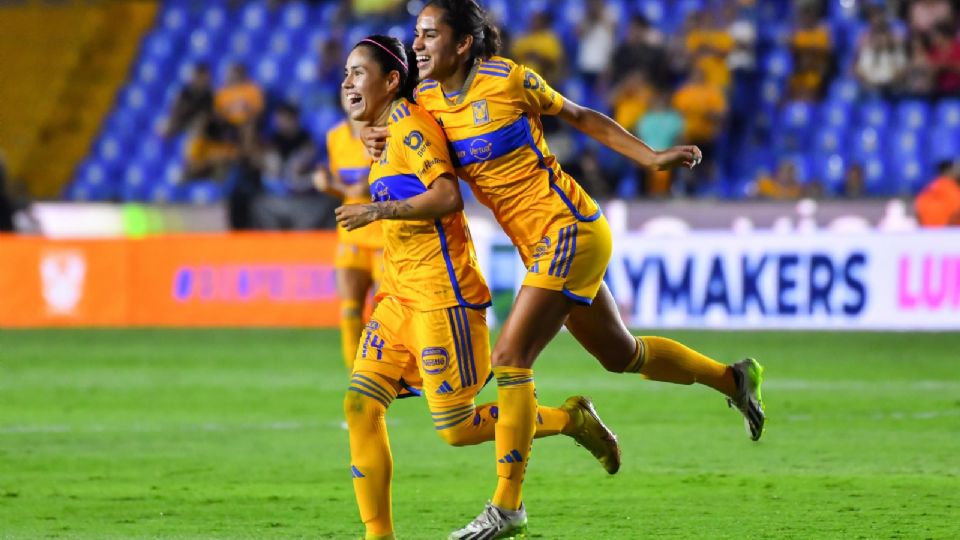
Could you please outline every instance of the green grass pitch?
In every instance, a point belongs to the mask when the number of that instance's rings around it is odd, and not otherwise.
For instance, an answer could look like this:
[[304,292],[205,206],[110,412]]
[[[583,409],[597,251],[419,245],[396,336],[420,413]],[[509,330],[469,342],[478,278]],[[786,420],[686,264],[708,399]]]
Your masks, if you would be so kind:
[[[748,441],[740,417],[709,389],[644,382],[634,376],[606,374],[565,334],[552,343],[537,364],[536,379],[541,402],[554,405],[579,392],[593,397],[601,414],[621,437],[624,464],[619,474],[609,478],[588,453],[563,436],[536,441],[524,493],[535,539],[751,538],[960,538],[960,334],[747,333],[667,332],[672,336],[729,363],[751,353],[766,365],[767,432],[759,444]],[[285,330],[4,331],[0,331],[0,538],[360,538],[362,531],[351,489],[346,432],[341,427],[341,403],[346,381],[335,331]],[[493,444],[467,448],[447,448],[434,433],[422,399],[396,401],[388,418],[395,460],[394,503],[397,532],[400,539],[439,539],[474,516],[492,492],[495,468]],[[494,388],[487,387],[480,398],[494,399]]]

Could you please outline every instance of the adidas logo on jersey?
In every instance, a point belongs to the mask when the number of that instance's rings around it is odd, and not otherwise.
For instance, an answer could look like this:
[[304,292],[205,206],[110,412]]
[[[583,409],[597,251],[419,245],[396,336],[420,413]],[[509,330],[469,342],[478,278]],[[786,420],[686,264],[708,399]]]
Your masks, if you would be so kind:
[[436,394],[441,395],[452,393],[454,390],[448,381],[444,380],[441,384],[436,391]]

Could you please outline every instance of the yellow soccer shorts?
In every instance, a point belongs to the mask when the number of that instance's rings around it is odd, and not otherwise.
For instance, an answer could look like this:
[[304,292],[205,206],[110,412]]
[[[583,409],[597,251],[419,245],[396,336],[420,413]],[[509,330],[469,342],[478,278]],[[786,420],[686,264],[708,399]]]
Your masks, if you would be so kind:
[[356,269],[369,273],[374,281],[379,282],[381,278],[383,269],[383,252],[382,248],[365,247],[360,245],[344,243],[340,243],[337,247],[337,251],[334,263],[335,268],[340,269]]
[[581,221],[549,231],[532,251],[529,261],[525,261],[528,269],[522,285],[561,292],[579,304],[589,305],[595,297],[602,283],[604,275],[612,254],[612,232],[603,214],[593,221]]
[[478,310],[458,306],[427,311],[414,310],[389,295],[379,302],[361,337],[354,365],[354,372],[373,372],[392,380],[400,381],[402,387],[410,391],[422,391],[432,411],[462,404],[471,403],[487,381],[491,370],[489,336],[484,309]]

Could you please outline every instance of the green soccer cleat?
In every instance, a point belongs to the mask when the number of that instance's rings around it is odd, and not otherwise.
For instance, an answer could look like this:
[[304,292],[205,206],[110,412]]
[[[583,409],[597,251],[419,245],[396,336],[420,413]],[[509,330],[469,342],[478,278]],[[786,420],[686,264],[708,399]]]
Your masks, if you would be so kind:
[[612,475],[618,472],[621,464],[621,453],[617,437],[604,423],[597,413],[590,399],[583,396],[574,396],[567,399],[559,408],[570,414],[572,430],[566,434],[573,438],[577,444],[587,449],[600,463],[607,472]]
[[744,422],[747,432],[753,441],[759,440],[764,431],[765,416],[761,390],[764,369],[756,359],[748,358],[732,365],[737,391],[735,397],[726,399],[729,407],[736,407],[744,417]]
[[488,502],[483,511],[470,523],[463,528],[453,532],[448,536],[448,540],[484,540],[517,539],[527,538],[527,517],[523,505],[516,511],[506,511]]

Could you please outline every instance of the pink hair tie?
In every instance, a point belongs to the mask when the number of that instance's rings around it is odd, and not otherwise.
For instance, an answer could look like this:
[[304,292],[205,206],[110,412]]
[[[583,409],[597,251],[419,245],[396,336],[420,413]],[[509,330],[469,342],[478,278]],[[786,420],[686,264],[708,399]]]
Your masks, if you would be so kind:
[[380,48],[387,53],[397,61],[405,73],[408,73],[408,68],[405,62],[403,61],[395,54],[383,45],[371,39],[365,38],[360,41],[360,43],[370,43],[375,45]]

